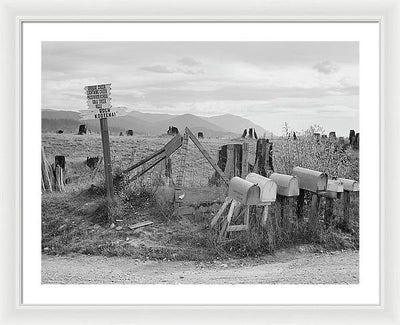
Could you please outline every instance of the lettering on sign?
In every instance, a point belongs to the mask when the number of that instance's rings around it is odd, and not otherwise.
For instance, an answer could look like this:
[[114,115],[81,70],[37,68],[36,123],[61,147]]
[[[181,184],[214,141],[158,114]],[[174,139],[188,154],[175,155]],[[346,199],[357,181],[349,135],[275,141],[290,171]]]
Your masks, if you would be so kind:
[[85,118],[91,118],[100,119],[113,117],[117,117],[117,112],[110,109],[112,108],[110,94],[111,88],[111,84],[102,84],[100,85],[94,85],[83,87],[86,92],[87,99],[87,103],[89,110],[87,113],[83,113],[86,115]]

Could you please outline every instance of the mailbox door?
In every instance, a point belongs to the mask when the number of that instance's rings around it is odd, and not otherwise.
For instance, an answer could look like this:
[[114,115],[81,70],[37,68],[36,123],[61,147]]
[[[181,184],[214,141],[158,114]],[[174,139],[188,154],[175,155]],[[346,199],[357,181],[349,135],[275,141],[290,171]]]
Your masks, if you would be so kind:
[[273,202],[276,200],[277,186],[275,182],[271,179],[267,178],[255,173],[251,173],[246,176],[246,180],[250,182],[258,185],[260,189],[260,202],[266,203],[267,202]]
[[243,179],[239,177],[233,177],[230,181],[229,185],[228,196],[233,199],[245,205],[254,205],[258,203],[260,199],[260,188],[255,184]]

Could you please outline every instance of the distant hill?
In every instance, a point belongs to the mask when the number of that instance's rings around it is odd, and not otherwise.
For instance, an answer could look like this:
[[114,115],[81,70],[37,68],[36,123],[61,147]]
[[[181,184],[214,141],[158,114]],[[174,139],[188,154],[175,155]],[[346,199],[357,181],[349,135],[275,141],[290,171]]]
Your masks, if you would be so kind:
[[170,119],[176,116],[176,115],[167,114],[153,113],[144,113],[137,111],[130,111],[128,114],[128,116],[130,116],[141,119],[142,120],[147,122],[154,123],[169,119]]
[[219,126],[224,129],[228,132],[230,132],[238,134],[242,134],[245,129],[251,128],[255,128],[258,136],[261,137],[265,133],[267,137],[271,137],[272,132],[266,130],[260,126],[247,119],[235,115],[229,114],[222,115],[205,118],[203,118]]
[[[130,111],[127,115],[115,118],[110,118],[108,121],[110,132],[115,133],[124,132],[129,129],[132,129],[134,133],[159,135],[167,132],[169,126],[175,126],[182,132],[187,125],[194,133],[203,132],[206,137],[241,135],[244,129],[251,127],[256,128],[257,133],[260,137],[264,132],[269,133],[259,126],[246,119],[230,114],[221,115],[208,118],[199,117],[192,114],[175,115],[169,114],[160,114],[144,113],[137,111]],[[80,120],[80,115],[78,112],[61,110],[52,110],[46,109],[42,111],[42,132],[55,132],[59,129],[69,133],[77,133],[80,124],[86,124],[89,130],[99,132],[99,121],[94,119],[88,120]]]
[[218,126],[200,117],[190,114],[186,114],[182,115],[178,115],[172,118],[155,123],[156,128],[160,130],[168,130],[168,126],[174,126],[178,128],[181,133],[186,127],[190,128],[192,132],[196,133],[200,131],[204,133],[204,136],[211,136],[211,137],[228,135],[230,133]]

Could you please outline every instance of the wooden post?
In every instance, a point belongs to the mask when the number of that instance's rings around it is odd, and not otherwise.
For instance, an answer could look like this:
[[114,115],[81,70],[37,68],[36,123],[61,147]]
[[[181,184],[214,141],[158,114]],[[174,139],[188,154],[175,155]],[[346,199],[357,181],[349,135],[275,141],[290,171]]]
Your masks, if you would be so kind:
[[319,196],[316,194],[312,194],[311,209],[309,220],[309,227],[312,233],[316,234],[318,232],[319,228],[319,210],[320,196]]
[[299,195],[297,199],[297,216],[299,220],[303,220],[304,218],[304,204],[305,190],[303,189],[299,189]]
[[45,189],[51,192],[53,191],[53,187],[52,184],[53,184],[51,175],[52,171],[51,167],[50,167],[45,155],[43,147],[42,146],[41,155],[41,162],[42,176],[43,184]]
[[325,209],[324,218],[325,226],[328,227],[332,224],[333,216],[333,199],[331,198],[327,198],[326,196],[325,201]]
[[344,189],[343,198],[343,220],[344,226],[347,230],[349,228],[350,224],[350,216],[349,212],[350,198],[350,192],[345,190]]
[[101,134],[103,150],[104,161],[105,175],[105,182],[107,193],[107,199],[110,204],[113,200],[113,196],[114,196],[113,190],[112,167],[111,162],[110,145],[109,138],[108,123],[107,118],[101,118],[100,121]]
[[281,223],[281,227],[283,231],[285,234],[290,233],[290,222],[292,210],[291,202],[292,204],[292,202],[290,197],[282,197],[282,203],[281,216],[282,214]]
[[248,142],[244,142],[242,145],[242,164],[241,177],[244,178],[247,176],[248,172],[248,162],[249,148],[249,144]]
[[56,166],[55,167],[56,185],[56,189],[61,192],[63,192],[65,191],[64,182],[63,169],[58,165]]

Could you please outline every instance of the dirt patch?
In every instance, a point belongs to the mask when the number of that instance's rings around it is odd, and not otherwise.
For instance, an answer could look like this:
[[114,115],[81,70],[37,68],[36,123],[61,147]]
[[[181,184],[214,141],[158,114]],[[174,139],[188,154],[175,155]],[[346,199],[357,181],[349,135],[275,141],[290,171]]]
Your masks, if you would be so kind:
[[52,256],[42,255],[42,284],[49,284],[357,284],[359,280],[359,258],[358,251],[350,251],[323,253],[308,253],[283,251],[271,256],[256,258],[217,260],[206,262],[180,261],[145,261],[138,259],[115,257],[110,258],[95,256]]

